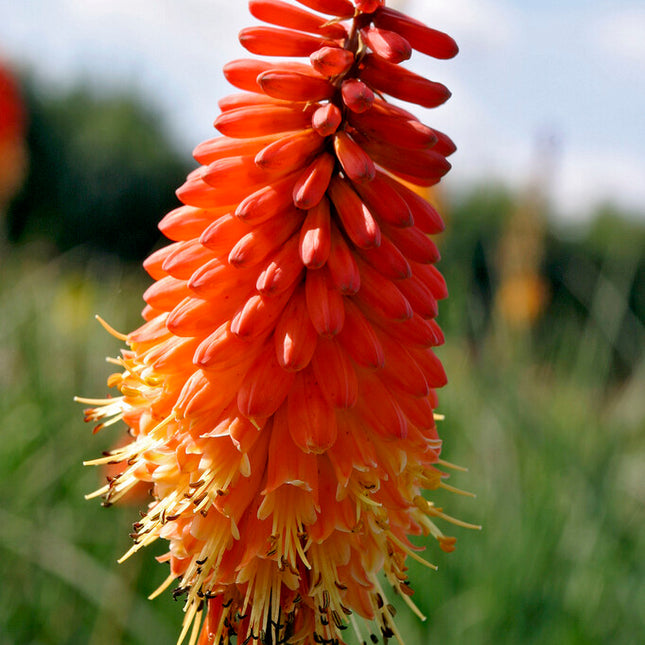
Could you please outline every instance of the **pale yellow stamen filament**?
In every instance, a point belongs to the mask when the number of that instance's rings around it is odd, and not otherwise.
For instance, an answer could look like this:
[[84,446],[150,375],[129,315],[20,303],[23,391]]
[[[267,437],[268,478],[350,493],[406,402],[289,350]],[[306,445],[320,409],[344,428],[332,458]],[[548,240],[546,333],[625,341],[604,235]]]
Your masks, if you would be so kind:
[[204,614],[203,610],[200,607],[200,605],[197,605],[197,610],[193,622],[193,626],[190,639],[189,641],[189,645],[194,645],[197,641],[199,635],[202,618]]
[[[219,622],[217,631],[213,643],[219,644],[221,642],[223,629],[224,629],[226,620],[231,609],[230,605],[224,608]],[[226,641],[228,643],[228,636]]]
[[[201,615],[197,615],[198,604],[193,603],[187,608],[187,612],[184,618],[182,630],[177,642],[177,645],[181,645],[190,627],[192,626],[194,632],[195,622],[200,623],[201,621]],[[192,637],[191,639],[188,645],[192,645]]]
[[456,470],[462,472],[468,472],[468,469],[464,467],[460,466],[444,460],[440,458],[437,462],[439,465]]
[[387,535],[388,539],[394,543],[403,551],[409,556],[421,564],[427,567],[436,571],[438,568],[437,566],[429,562],[420,556],[412,550],[403,542],[392,533],[390,531]]
[[83,499],[90,500],[99,497],[108,493],[109,489],[109,485],[106,485],[101,488],[91,493],[85,495]]
[[384,605],[379,611],[383,621],[383,625],[391,630],[399,645],[406,645],[394,622],[389,614],[387,607],[385,603],[386,597],[379,582],[375,578],[374,584],[383,601]]
[[105,406],[111,405],[123,401],[123,397],[107,398],[101,399],[97,399],[81,397],[76,396],[72,399],[76,402],[88,405]]
[[456,487],[450,485],[440,480],[439,487],[440,487],[453,493],[468,497],[475,498],[476,496],[474,493],[460,489]]
[[476,525],[459,520],[448,515],[442,512],[431,506],[428,512],[432,515],[438,517],[455,525],[464,528],[479,530],[483,529],[481,525]]
[[175,575],[171,573],[157,589],[148,596],[148,600],[153,600],[164,592],[172,583],[176,579]]

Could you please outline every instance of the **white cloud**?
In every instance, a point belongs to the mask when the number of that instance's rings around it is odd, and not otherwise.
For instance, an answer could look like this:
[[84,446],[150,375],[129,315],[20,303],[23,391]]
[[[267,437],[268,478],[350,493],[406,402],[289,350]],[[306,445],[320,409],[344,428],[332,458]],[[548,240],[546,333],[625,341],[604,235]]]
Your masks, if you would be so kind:
[[626,9],[612,9],[611,12],[596,17],[589,26],[589,40],[602,50],[602,52],[614,58],[617,62],[633,64],[639,67],[641,71],[645,69],[645,7],[638,7],[634,6]]
[[245,55],[237,40],[237,33],[249,20],[246,3],[235,0],[87,0],[34,0],[17,3],[8,20],[0,25],[0,39],[19,64],[33,70],[38,77],[53,87],[85,82],[97,88],[131,89],[151,98],[151,105],[159,107],[166,116],[175,138],[185,147],[187,140],[195,143],[212,134],[211,124],[217,113],[216,100],[231,90],[220,71],[227,60]]
[[426,0],[403,0],[400,4],[401,10],[433,27],[449,33],[462,45],[467,43],[472,50],[495,50],[504,49],[514,42],[519,32],[519,13],[504,0],[434,0],[430,3]]
[[590,215],[593,206],[606,201],[624,208],[641,212],[645,203],[645,159],[617,151],[610,154],[602,148],[579,149],[565,150],[561,161],[555,188],[555,197],[557,205],[566,216],[583,217]]

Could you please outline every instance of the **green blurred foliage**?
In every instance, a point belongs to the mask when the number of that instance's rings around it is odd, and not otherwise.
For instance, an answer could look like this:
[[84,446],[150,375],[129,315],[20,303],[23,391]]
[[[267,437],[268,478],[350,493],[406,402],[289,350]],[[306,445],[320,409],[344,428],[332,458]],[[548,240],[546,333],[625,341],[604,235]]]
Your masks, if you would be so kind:
[[[92,439],[90,429],[78,423],[82,406],[72,401],[74,394],[104,396],[105,378],[111,371],[101,357],[118,354],[120,343],[106,333],[93,319],[93,313],[102,313],[119,329],[137,325],[141,284],[140,275],[108,256],[67,255],[45,262],[41,246],[22,248],[2,257],[0,289],[0,413],[2,417],[0,451],[0,564],[0,644],[64,644],[157,643],[155,632],[163,634],[164,618],[153,611],[144,600],[151,584],[164,578],[161,567],[144,566],[145,560],[134,561],[117,572],[114,561],[128,548],[127,530],[137,513],[136,508],[103,510],[98,503],[86,502],[82,496],[100,486],[101,474],[95,469],[83,468],[81,462],[100,453],[125,433],[123,427]],[[169,644],[174,630],[165,631]]]
[[589,379],[596,384],[610,383],[616,385],[631,375],[643,359],[645,347],[645,229],[643,217],[632,217],[610,206],[599,207],[587,227],[556,229],[549,234],[548,249],[544,270],[550,284],[551,296],[549,306],[537,331],[539,344],[547,354],[569,354],[569,359],[579,361],[579,357],[570,355],[574,348],[563,343],[562,339],[552,333],[555,326],[567,325],[570,335],[584,337],[588,357],[595,352],[602,354],[595,362],[603,365],[602,371],[593,371],[589,362],[579,362],[579,368],[587,371]]
[[[625,213],[614,207],[603,205],[590,215],[589,222],[563,224],[546,206],[539,216],[544,219],[543,243],[545,252],[538,269],[547,286],[547,297],[544,309],[528,335],[538,353],[568,364],[573,370],[576,365],[587,374],[579,374],[597,384],[616,385],[631,375],[643,359],[645,347],[645,219],[642,214]],[[493,306],[495,292],[500,286],[497,257],[501,240],[508,225],[525,198],[499,185],[479,187],[465,193],[448,206],[449,221],[447,230],[439,241],[442,256],[441,269],[449,286],[450,298],[442,305],[440,319],[447,332],[470,338],[474,352],[492,332],[494,327]],[[586,336],[586,354],[600,353],[598,360],[603,366],[601,372],[580,360],[577,344],[570,343],[571,337]]]
[[29,174],[21,194],[10,209],[7,225],[9,239],[14,242],[46,237],[61,252],[82,245],[127,259],[143,259],[159,238],[157,227],[159,214],[179,205],[171,187],[181,185],[188,168],[188,160],[179,156],[170,143],[157,116],[130,95],[100,97],[81,87],[70,92],[53,95],[28,84],[26,92],[30,125],[28,134]]

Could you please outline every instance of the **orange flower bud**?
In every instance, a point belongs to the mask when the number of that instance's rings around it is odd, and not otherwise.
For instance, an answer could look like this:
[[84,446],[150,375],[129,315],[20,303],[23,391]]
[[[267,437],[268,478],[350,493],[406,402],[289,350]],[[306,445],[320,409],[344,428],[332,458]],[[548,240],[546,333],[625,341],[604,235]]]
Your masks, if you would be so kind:
[[334,148],[337,157],[345,173],[350,180],[356,183],[363,183],[371,181],[375,175],[375,167],[373,161],[353,139],[345,132],[338,132],[334,137]]
[[358,195],[354,192],[349,183],[342,179],[334,177],[330,183],[329,196],[349,238],[358,248],[367,248],[379,245],[381,240],[381,232],[373,217]]
[[327,272],[324,268],[314,270],[308,269],[306,273],[305,289],[307,306],[311,320],[318,334],[324,337],[336,336],[343,327],[345,314],[343,298],[339,291],[329,284],[327,277]]
[[336,131],[342,120],[342,115],[338,107],[331,103],[328,104],[317,109],[314,113],[312,119],[312,127],[322,136],[328,136],[332,134]]
[[342,24],[334,23],[329,23],[326,19],[294,6],[280,0],[249,0],[249,12],[259,20],[272,24],[297,30],[317,34],[331,38],[344,38],[347,34],[346,30]]
[[314,36],[286,29],[259,26],[246,28],[239,33],[239,42],[251,53],[267,56],[308,56],[319,49],[324,45],[324,41]]
[[370,88],[363,82],[357,79],[348,79],[342,83],[341,90],[343,101],[350,110],[357,113],[361,113],[370,109],[374,102],[374,94]]
[[323,138],[312,129],[300,131],[287,135],[263,148],[255,157],[255,164],[261,168],[274,170],[278,169],[293,170],[303,166],[307,161],[322,149],[324,142]]
[[325,14],[332,15],[344,18],[348,18],[353,16],[355,12],[355,8],[349,0],[296,0],[300,3],[310,8]]
[[304,265],[310,269],[321,268],[327,261],[331,247],[331,234],[330,209],[328,200],[324,197],[317,205],[309,210],[300,232],[299,249],[300,257]]
[[385,0],[355,0],[356,8],[365,13],[372,13],[378,9],[384,6]]
[[361,78],[370,85],[380,91],[402,100],[411,102],[427,108],[437,107],[449,99],[451,95],[450,91],[442,84],[430,81],[397,65],[390,63],[369,53],[364,60],[364,68],[361,73]]
[[361,34],[368,47],[378,56],[392,63],[399,63],[409,59],[411,55],[412,49],[409,43],[401,36],[395,32],[375,27],[369,27],[362,30]]
[[317,380],[311,370],[305,369],[295,376],[289,395],[287,408],[288,412],[288,422],[291,435],[295,443],[303,452],[321,454],[330,448],[335,442],[337,434],[337,422],[334,408],[324,398]]
[[313,68],[322,75],[328,77],[334,77],[347,72],[354,62],[354,55],[351,51],[338,47],[325,46],[319,49],[310,55],[310,60]]
[[458,52],[458,48],[454,40],[444,33],[430,28],[419,22],[393,9],[384,7],[376,14],[374,19],[376,26],[393,31],[405,38],[415,50],[440,59],[448,59],[454,57]]
[[316,158],[302,173],[294,186],[293,193],[293,202],[298,208],[307,209],[311,209],[318,205],[327,190],[335,165],[335,159],[330,153],[323,153]]
[[254,106],[237,108],[223,113],[215,120],[215,127],[223,134],[228,137],[247,138],[254,138],[276,133],[294,130],[305,127],[309,124],[311,117],[311,111],[285,106]]
[[264,92],[275,98],[298,102],[310,102],[328,99],[334,94],[334,87],[325,79],[316,75],[293,71],[270,70],[261,74],[257,78],[257,82]]
[[372,110],[362,113],[348,115],[348,121],[363,134],[387,144],[403,148],[420,149],[429,148],[435,145],[438,139],[434,130],[424,125],[414,118],[408,118],[393,114],[390,110],[382,109],[378,102]]

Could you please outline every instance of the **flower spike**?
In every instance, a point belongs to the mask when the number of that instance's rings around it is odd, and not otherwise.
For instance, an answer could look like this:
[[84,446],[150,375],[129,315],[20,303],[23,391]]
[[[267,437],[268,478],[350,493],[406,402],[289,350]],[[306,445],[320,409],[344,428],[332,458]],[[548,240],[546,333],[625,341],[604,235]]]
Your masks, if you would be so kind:
[[444,342],[436,317],[447,286],[436,267],[440,255],[431,237],[445,228],[440,216],[422,195],[451,168],[446,158],[456,150],[453,142],[387,97],[434,109],[451,97],[447,89],[400,66],[415,50],[441,59],[455,56],[458,47],[450,37],[385,6],[385,0],[249,0],[250,13],[265,24],[241,30],[240,43],[254,54],[295,60],[238,59],[224,66],[224,76],[238,91],[218,101],[221,112],[214,124],[220,135],[195,147],[198,166],[176,192],[182,204],[162,218],[160,229],[172,243],[152,254],[143,264],[154,281],[144,294],[143,325],[126,336],[104,327],[128,344],[107,383],[121,391],[117,398],[78,399],[91,407],[84,415],[101,429],[123,420],[132,441],[87,464],[121,467],[121,472],[89,497],[103,496],[106,506],[124,497],[133,486],[144,481],[152,491],[147,511],[134,526],[134,545],[122,559],[160,538],[168,542],[169,575],[151,599],[174,585],[173,597],[183,599],[185,616],[180,638],[191,645],[345,643],[344,632],[351,626],[361,642],[395,639],[403,643],[382,583],[386,582],[418,616],[405,564],[411,558],[433,568],[410,539],[421,534],[437,539],[437,556],[454,551],[456,538],[442,534],[440,523],[476,528],[452,517],[430,501],[427,490],[468,494],[447,482],[445,469],[460,470],[441,458],[436,390],[446,384],[446,374],[433,349]]

